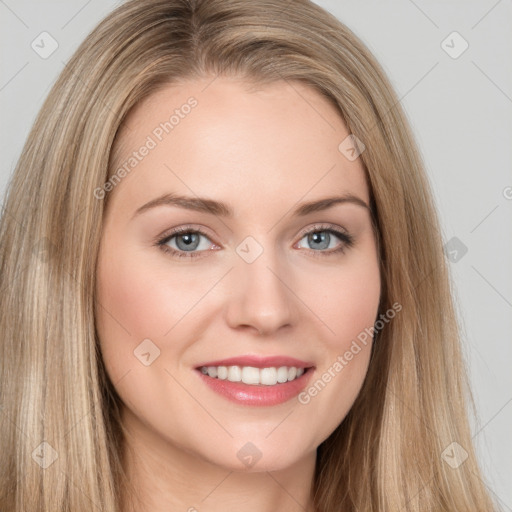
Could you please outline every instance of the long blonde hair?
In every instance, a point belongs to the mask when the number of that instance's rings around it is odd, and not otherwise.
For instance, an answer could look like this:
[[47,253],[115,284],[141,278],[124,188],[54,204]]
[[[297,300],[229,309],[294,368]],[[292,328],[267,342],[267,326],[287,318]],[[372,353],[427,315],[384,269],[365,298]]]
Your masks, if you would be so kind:
[[[318,512],[487,511],[495,509],[486,491],[472,447],[466,407],[470,396],[460,352],[459,338],[437,216],[421,159],[399,101],[382,69],[362,42],[333,16],[308,0],[132,0],[113,11],[85,40],[64,69],[45,102],[29,136],[9,186],[0,228],[0,315],[1,421],[0,511],[118,511],[126,484],[122,455],[123,432],[119,417],[119,399],[101,361],[94,318],[96,261],[107,199],[98,200],[93,193],[112,176],[112,147],[125,116],[137,102],[166,85],[200,77],[238,76],[260,85],[278,80],[301,81],[323,94],[337,110],[351,132],[367,146],[361,157],[367,174],[376,220],[383,286],[381,311],[400,303],[403,310],[378,334],[364,386],[346,419],[318,449],[313,498]],[[469,456],[458,468],[446,463],[445,450],[461,450]]]

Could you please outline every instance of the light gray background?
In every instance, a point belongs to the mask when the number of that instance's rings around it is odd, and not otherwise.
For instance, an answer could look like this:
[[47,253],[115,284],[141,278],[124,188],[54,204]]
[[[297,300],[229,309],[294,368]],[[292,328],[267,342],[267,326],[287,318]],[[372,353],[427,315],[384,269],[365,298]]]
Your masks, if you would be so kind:
[[[473,424],[474,438],[489,488],[504,510],[512,512],[512,374],[511,370],[512,282],[512,9],[511,0],[317,0],[318,4],[332,12],[364,41],[384,67],[397,91],[417,137],[433,186],[441,217],[445,242],[451,241],[449,257],[458,261],[450,263],[464,335],[464,346],[479,417]],[[41,1],[0,0],[1,69],[0,73],[1,151],[0,192],[2,196],[35,116],[55,79],[74,50],[101,18],[120,2],[93,0]],[[58,42],[58,48],[44,60],[30,46],[34,40],[42,46],[40,33],[47,31]],[[457,36],[450,36],[455,30],[470,46],[457,59],[449,55],[443,47],[456,55],[465,43]],[[45,51],[50,49],[50,41],[46,38]],[[461,243],[468,249],[463,255]]]

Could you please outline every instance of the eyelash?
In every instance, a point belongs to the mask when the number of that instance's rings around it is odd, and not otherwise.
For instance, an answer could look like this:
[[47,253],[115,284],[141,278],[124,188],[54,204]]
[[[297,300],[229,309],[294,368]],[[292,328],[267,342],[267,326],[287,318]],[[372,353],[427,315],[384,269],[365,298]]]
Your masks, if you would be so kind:
[[[342,243],[337,249],[314,251],[316,250],[308,250],[316,257],[324,257],[346,252],[345,250],[352,247],[354,243],[354,239],[352,235],[329,224],[314,225],[311,229],[301,232],[299,241],[307,235],[315,233],[325,232],[334,235],[339,238]],[[190,252],[182,251],[178,251],[166,245],[171,239],[178,235],[189,234],[199,234],[209,238],[208,234],[200,228],[194,228],[190,226],[182,226],[165,235],[164,237],[157,240],[156,244],[160,249],[174,257],[183,258],[195,258],[202,257],[205,251]]]

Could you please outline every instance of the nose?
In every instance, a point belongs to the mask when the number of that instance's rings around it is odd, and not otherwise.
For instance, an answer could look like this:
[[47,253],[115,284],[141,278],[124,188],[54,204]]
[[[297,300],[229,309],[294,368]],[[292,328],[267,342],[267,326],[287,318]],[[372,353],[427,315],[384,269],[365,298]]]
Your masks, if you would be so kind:
[[282,329],[289,328],[297,323],[299,315],[297,300],[293,290],[293,279],[288,271],[274,259],[264,254],[251,264],[243,261],[238,262],[235,269],[231,272],[228,292],[229,296],[226,312],[226,319],[231,328],[239,330],[241,329],[252,330],[262,335],[271,335]]

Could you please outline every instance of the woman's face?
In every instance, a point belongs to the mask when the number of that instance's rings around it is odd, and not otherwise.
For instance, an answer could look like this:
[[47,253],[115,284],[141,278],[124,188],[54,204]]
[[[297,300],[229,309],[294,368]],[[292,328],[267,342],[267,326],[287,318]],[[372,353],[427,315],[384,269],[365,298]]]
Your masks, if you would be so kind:
[[371,339],[360,335],[375,323],[380,295],[379,264],[369,208],[369,195],[362,164],[347,148],[349,132],[333,106],[313,89],[299,83],[280,81],[250,93],[242,81],[224,78],[168,87],[150,96],[130,113],[118,140],[115,165],[116,177],[105,188],[111,196],[104,224],[97,271],[96,322],[107,372],[123,402],[123,424],[148,448],[159,454],[175,453],[238,471],[278,470],[312,455],[347,415],[364,381],[371,349]]

